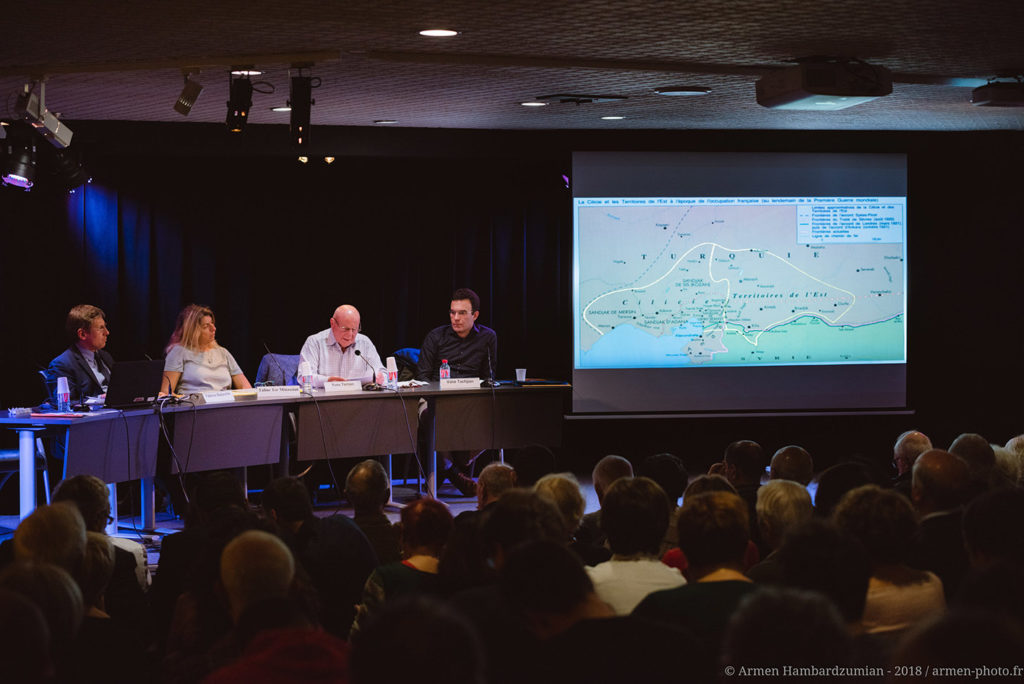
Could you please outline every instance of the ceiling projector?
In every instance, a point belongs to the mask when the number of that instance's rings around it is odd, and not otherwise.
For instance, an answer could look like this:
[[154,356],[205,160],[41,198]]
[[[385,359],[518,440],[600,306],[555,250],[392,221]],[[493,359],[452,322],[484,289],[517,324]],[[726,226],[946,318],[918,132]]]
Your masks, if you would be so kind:
[[762,77],[756,84],[756,98],[759,105],[774,109],[830,111],[844,109],[890,94],[892,90],[892,78],[888,69],[853,60],[834,61],[811,61],[776,70]]
[[1024,83],[1013,81],[996,81],[976,88],[972,91],[971,104],[978,106],[1024,106]]
[[39,83],[40,91],[39,95],[32,91],[32,84],[26,84],[22,93],[18,96],[13,109],[15,116],[27,122],[55,147],[62,149],[68,147],[72,141],[73,132],[45,107],[45,84]]

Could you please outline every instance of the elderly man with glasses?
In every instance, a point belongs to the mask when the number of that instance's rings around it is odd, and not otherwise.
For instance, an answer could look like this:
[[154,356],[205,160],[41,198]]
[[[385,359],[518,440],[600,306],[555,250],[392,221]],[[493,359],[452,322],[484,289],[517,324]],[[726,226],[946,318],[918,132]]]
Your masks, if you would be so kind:
[[322,389],[327,381],[357,380],[363,382],[373,382],[378,372],[385,369],[371,340],[360,332],[360,314],[356,308],[350,305],[342,305],[337,308],[330,320],[330,327],[308,337],[301,349],[299,363],[308,362],[312,370],[312,385]]

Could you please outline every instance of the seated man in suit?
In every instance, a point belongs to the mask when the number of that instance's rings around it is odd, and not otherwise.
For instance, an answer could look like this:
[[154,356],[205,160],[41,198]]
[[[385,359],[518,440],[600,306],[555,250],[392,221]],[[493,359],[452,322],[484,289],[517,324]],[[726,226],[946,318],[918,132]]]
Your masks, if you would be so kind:
[[102,395],[106,391],[114,361],[110,354],[104,350],[109,333],[102,310],[92,305],[82,304],[72,308],[67,317],[65,328],[72,342],[68,349],[51,361],[45,374],[52,401],[58,377],[67,377],[72,401],[85,401],[86,397]]

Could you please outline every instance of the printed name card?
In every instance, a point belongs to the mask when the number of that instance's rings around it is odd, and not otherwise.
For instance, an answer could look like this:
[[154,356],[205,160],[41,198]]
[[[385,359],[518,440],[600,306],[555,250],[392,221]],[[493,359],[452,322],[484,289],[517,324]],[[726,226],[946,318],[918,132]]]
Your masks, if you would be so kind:
[[229,403],[234,402],[235,398],[233,392],[230,390],[223,390],[219,391],[206,391],[201,393],[204,404],[210,404]]
[[268,386],[256,388],[258,399],[262,400],[271,399],[298,398],[301,394],[301,387],[296,385],[287,385],[283,386]]
[[358,381],[351,381],[329,381],[325,382],[324,393],[327,394],[347,393],[362,392],[362,383]]
[[480,378],[449,378],[440,380],[440,390],[460,390],[471,389],[480,387]]

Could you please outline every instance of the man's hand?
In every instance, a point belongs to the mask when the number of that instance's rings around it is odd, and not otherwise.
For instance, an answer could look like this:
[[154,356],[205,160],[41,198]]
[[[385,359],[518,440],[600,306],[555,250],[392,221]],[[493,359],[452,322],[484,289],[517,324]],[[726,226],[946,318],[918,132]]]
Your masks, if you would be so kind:
[[345,378],[335,376],[332,376],[328,377],[327,381],[331,382],[340,381],[345,381]]

